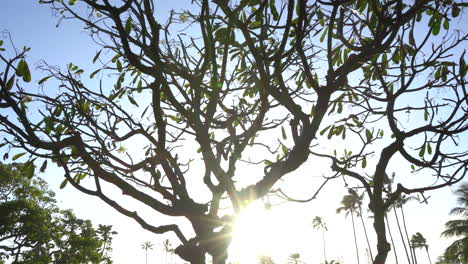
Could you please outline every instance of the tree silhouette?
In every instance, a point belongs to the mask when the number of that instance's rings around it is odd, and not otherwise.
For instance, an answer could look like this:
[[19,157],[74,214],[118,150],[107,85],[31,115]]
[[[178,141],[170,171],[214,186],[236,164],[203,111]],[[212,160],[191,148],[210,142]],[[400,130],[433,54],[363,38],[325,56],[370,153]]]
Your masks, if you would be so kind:
[[341,203],[342,206],[336,209],[336,213],[340,213],[345,210],[345,216],[351,215],[352,225],[354,238],[355,246],[357,261],[358,264],[360,263],[359,252],[355,227],[354,215],[356,211],[358,201],[356,196],[351,193],[345,195],[342,200]]
[[260,255],[258,258],[259,264],[274,264],[274,262],[271,256],[264,255]]
[[468,183],[463,183],[455,192],[458,197],[457,200],[459,206],[452,209],[450,212],[450,215],[461,216],[461,219],[451,220],[445,223],[445,231],[442,232],[442,236],[447,237],[454,237],[459,238],[452,243],[445,251],[443,256],[443,260],[447,263],[468,263]]
[[415,249],[418,249],[425,248],[428,258],[430,264],[431,263],[433,262],[431,261],[428,249],[429,247],[427,243],[426,244],[426,240],[424,237],[421,233],[418,232],[414,234],[411,239],[411,247],[413,250],[415,261],[417,264],[417,259]]
[[[172,254],[174,250],[173,250],[171,242],[170,243],[169,239],[165,239],[163,242],[163,249],[165,253],[165,260],[166,264],[167,264],[168,259],[167,256],[169,252],[172,256]],[[172,257],[171,258],[172,260]]]
[[348,189],[349,193],[353,196],[356,201],[357,208],[358,210],[356,213],[359,218],[360,218],[361,222],[364,232],[365,237],[369,252],[371,261],[373,261],[374,256],[373,258],[372,248],[369,241],[366,225],[365,226],[363,215],[362,206],[364,195],[364,193],[363,192],[360,196],[355,190],[352,189]]
[[141,249],[145,250],[145,263],[147,264],[148,262],[148,250],[152,250],[153,248],[153,244],[149,241],[145,241],[145,242],[141,244]]
[[316,229],[321,229],[322,233],[322,240],[323,246],[324,260],[325,264],[327,262],[326,251],[325,235],[325,231],[327,231],[327,228],[325,222],[324,222],[322,217],[318,216],[316,216],[313,220],[313,228]]
[[[83,23],[99,47],[90,70],[68,62],[62,69],[44,64],[39,65],[45,75],[38,83],[44,90],[29,84],[33,79],[26,57],[28,49],[1,48],[0,101],[0,132],[5,135],[1,145],[19,153],[14,158],[30,163],[28,171],[34,171],[36,162],[45,170],[48,162],[55,162],[65,174],[63,187],[68,184],[86,194],[95,196],[155,234],[174,233],[178,239],[175,254],[193,264],[206,263],[206,256],[211,256],[214,264],[226,263],[233,221],[246,205],[279,190],[285,176],[297,170],[308,160],[329,165],[334,174],[324,180],[324,184],[340,176],[355,180],[368,198],[377,240],[374,264],[385,264],[390,248],[387,238],[385,214],[402,194],[408,195],[446,187],[461,181],[467,170],[466,146],[458,143],[468,130],[465,53],[458,48],[466,43],[467,35],[458,29],[457,18],[466,6],[462,1],[430,0],[403,1],[345,0],[341,1],[271,0],[193,0],[187,9],[160,14],[159,2],[148,0],[100,0],[64,1],[40,0],[61,16],[60,21],[75,19]],[[111,188],[117,188],[128,198],[163,215],[188,220],[191,230],[184,231],[172,222],[155,226],[137,210],[108,195]],[[436,184],[412,186],[402,176],[391,193],[386,191],[384,182],[394,160],[400,160],[410,174],[418,173],[437,180]],[[243,172],[238,164],[244,164],[258,174],[254,178]]]
[[294,264],[298,264],[300,261],[301,263],[300,258],[300,254],[298,253],[294,253],[290,254],[288,263]]

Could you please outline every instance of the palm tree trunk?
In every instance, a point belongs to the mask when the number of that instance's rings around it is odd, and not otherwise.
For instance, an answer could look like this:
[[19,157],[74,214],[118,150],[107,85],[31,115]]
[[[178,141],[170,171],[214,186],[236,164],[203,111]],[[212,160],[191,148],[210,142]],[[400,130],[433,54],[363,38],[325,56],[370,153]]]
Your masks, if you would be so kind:
[[388,218],[386,214],[385,213],[385,218],[387,226],[388,231],[390,238],[392,246],[392,250],[394,254],[395,259],[395,263],[398,264],[398,259],[395,246],[392,234],[391,235],[391,230],[389,224]]
[[[403,224],[408,245],[412,245],[410,243],[410,241],[407,229],[405,218],[403,207],[403,204],[401,204],[400,209],[402,216]],[[412,251],[410,251],[412,255],[412,257],[414,260],[413,264],[414,263],[417,263],[415,254],[414,250]]]
[[404,247],[407,258],[409,264],[413,263],[412,262],[410,259],[410,254],[409,256],[408,250],[406,246],[405,240],[403,236],[403,235],[399,221],[397,212],[396,211],[395,207],[393,207],[393,209],[397,224],[400,235],[402,242],[402,243]]
[[370,243],[368,237],[367,231],[363,218],[362,210],[361,206],[359,206],[360,216],[361,221],[364,231],[366,240],[370,255],[371,259],[371,261],[372,263],[374,259]]
[[358,247],[357,240],[356,232],[355,227],[354,216],[354,212],[355,211],[351,210],[351,215],[353,230],[355,244],[357,260],[357,264],[359,264],[360,263]]
[[432,264],[432,262],[428,251],[428,247],[427,246],[425,247],[428,258],[430,264]]
[[323,246],[324,258],[326,264],[327,261],[326,252],[325,237],[325,231],[322,226],[322,234]]
[[414,258],[415,263],[414,261],[414,263],[417,264],[417,260],[415,251],[415,247],[413,247],[412,250]]

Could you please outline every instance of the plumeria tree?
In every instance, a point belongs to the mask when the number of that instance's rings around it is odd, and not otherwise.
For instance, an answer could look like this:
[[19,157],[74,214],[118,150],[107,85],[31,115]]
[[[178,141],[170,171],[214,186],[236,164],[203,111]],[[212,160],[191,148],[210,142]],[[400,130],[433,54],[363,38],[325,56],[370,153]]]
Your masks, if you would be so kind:
[[[37,167],[46,171],[47,162],[54,162],[64,171],[63,188],[67,183],[86,194],[95,196],[155,234],[174,233],[179,241],[174,253],[189,263],[205,263],[208,254],[215,264],[226,262],[233,219],[247,205],[276,191],[286,175],[292,174],[310,158],[312,166],[327,164],[325,184],[340,176],[365,191],[377,241],[374,263],[385,264],[390,248],[386,235],[385,214],[402,194],[421,193],[455,184],[465,176],[467,168],[467,148],[459,140],[468,130],[465,52],[461,48],[468,36],[460,30],[460,15],[466,4],[460,1],[444,0],[344,0],[322,1],[291,0],[187,1],[190,6],[185,10],[174,10],[165,17],[158,13],[158,1],[142,0],[76,0],[64,1],[40,0],[64,18],[81,21],[96,43],[95,68],[88,70],[70,62],[65,69],[43,65],[44,75],[37,79],[41,86],[53,86],[58,82],[58,89],[34,89],[26,49],[0,54],[0,130],[3,134],[2,146],[18,152],[12,159],[25,159],[30,174]],[[117,188],[129,199],[161,214],[185,220],[191,231],[185,231],[173,222],[159,225],[109,193],[109,188]],[[394,189],[385,188],[389,171],[408,168],[394,183]],[[425,175],[418,185],[407,184],[411,174]],[[244,173],[241,164],[247,166],[250,173]]]

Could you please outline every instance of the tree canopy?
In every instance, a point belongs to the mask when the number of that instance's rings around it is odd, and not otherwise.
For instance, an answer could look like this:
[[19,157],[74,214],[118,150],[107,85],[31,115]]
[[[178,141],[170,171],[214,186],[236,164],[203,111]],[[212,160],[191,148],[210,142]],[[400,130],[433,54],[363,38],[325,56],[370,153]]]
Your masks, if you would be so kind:
[[[314,189],[313,200],[325,184],[337,178],[344,178],[350,188],[364,189],[372,215],[377,242],[374,263],[385,263],[390,247],[386,235],[385,213],[404,194],[420,193],[452,185],[462,180],[467,170],[467,148],[460,142],[468,130],[465,46],[468,36],[459,28],[466,2],[447,0],[335,0],[331,1],[219,0],[189,0],[187,10],[175,10],[166,15],[157,13],[159,1],[141,0],[110,1],[106,0],[59,1],[41,0],[64,18],[80,20],[99,48],[93,60],[98,69],[85,69],[70,62],[65,69],[41,64],[46,76],[37,82],[43,86],[53,85],[51,79],[59,82],[57,90],[36,91],[26,84],[32,80],[25,49],[8,58],[0,53],[3,69],[0,78],[0,122],[6,148],[25,150],[12,158],[17,159],[26,153],[31,170],[42,159],[41,170],[45,170],[49,160],[63,168],[66,183],[87,194],[97,196],[121,213],[133,219],[146,229],[157,234],[173,232],[180,241],[174,253],[190,263],[205,263],[206,254],[212,255],[214,264],[226,262],[233,218],[249,203],[275,193],[289,200],[297,201],[277,188],[284,176],[290,174],[310,160],[312,167],[328,164],[322,184]],[[177,224],[157,225],[107,194],[106,188],[111,185],[120,189],[124,195],[164,215],[185,218],[193,230],[184,232]],[[407,183],[414,175],[423,176],[417,185]],[[395,170],[401,171],[391,183],[388,175]]]
[[111,230],[111,226],[100,225],[96,230],[90,221],[77,218],[70,210],[61,210],[57,207],[53,192],[49,190],[45,181],[37,177],[27,178],[23,171],[26,167],[19,164],[4,165],[0,163],[0,222],[0,260],[8,260],[18,264],[58,264],[62,263],[83,264],[113,263],[108,255],[113,237],[117,233]]

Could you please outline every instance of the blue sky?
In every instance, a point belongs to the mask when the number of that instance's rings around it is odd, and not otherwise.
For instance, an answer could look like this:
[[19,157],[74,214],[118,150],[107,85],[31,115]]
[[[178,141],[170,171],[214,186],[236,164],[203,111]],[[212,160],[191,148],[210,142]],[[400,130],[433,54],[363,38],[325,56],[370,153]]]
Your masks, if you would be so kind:
[[[9,31],[16,47],[28,46],[33,49],[27,54],[30,66],[42,60],[52,65],[63,67],[71,62],[86,69],[88,73],[93,70],[92,59],[98,48],[77,21],[62,21],[60,26],[56,27],[58,19],[47,6],[39,5],[37,1],[15,0],[4,0],[0,14],[0,31]],[[171,236],[157,236],[142,229],[128,218],[122,216],[97,199],[80,193],[69,186],[62,190],[57,189],[62,179],[62,172],[56,168],[51,168],[43,175],[62,202],[63,208],[72,208],[79,217],[90,219],[99,224],[112,224],[119,233],[115,239],[113,257],[115,264],[134,263],[144,263],[144,253],[140,248],[141,243],[148,240],[155,244],[155,250],[150,253],[150,259],[164,261],[164,254],[162,254],[162,240]],[[345,219],[343,215],[335,216],[335,210],[342,198],[335,195],[337,191],[342,191],[342,183],[331,186],[319,199],[307,204],[289,204],[278,209],[288,222],[297,227],[291,234],[284,234],[283,239],[292,239],[282,242],[291,251],[298,249],[306,260],[320,259],[321,253],[312,252],[311,248],[320,247],[320,234],[312,229],[310,223],[315,215],[321,215],[328,221],[330,241],[337,246],[329,245],[329,256],[337,258],[341,257],[349,263],[353,263],[352,236],[348,227],[350,219]],[[455,204],[450,188],[431,193],[431,206],[411,204],[407,206],[408,222],[411,233],[420,232],[426,237],[431,248],[431,256],[434,261],[448,242],[439,238],[449,210]],[[317,171],[316,167],[306,165],[295,173],[295,177],[286,177],[291,182],[287,189],[293,190],[301,189],[305,195],[310,186],[317,186],[319,180],[305,177],[312,171]],[[159,1],[163,4],[156,10],[163,13],[177,5],[183,6],[184,1]],[[159,220],[164,218],[151,212],[145,212],[147,217]],[[33,80],[38,80],[44,76],[36,69],[33,73]],[[281,230],[287,230],[288,226],[284,225],[277,228]],[[6,33],[1,33],[0,39],[6,40]],[[391,264],[393,253],[389,252],[389,262]],[[400,250],[399,254],[403,260],[404,253]],[[425,259],[421,256],[421,263],[425,263]],[[351,248],[338,250],[336,248]],[[371,229],[370,219],[368,228]],[[334,232],[333,228],[339,231]]]

